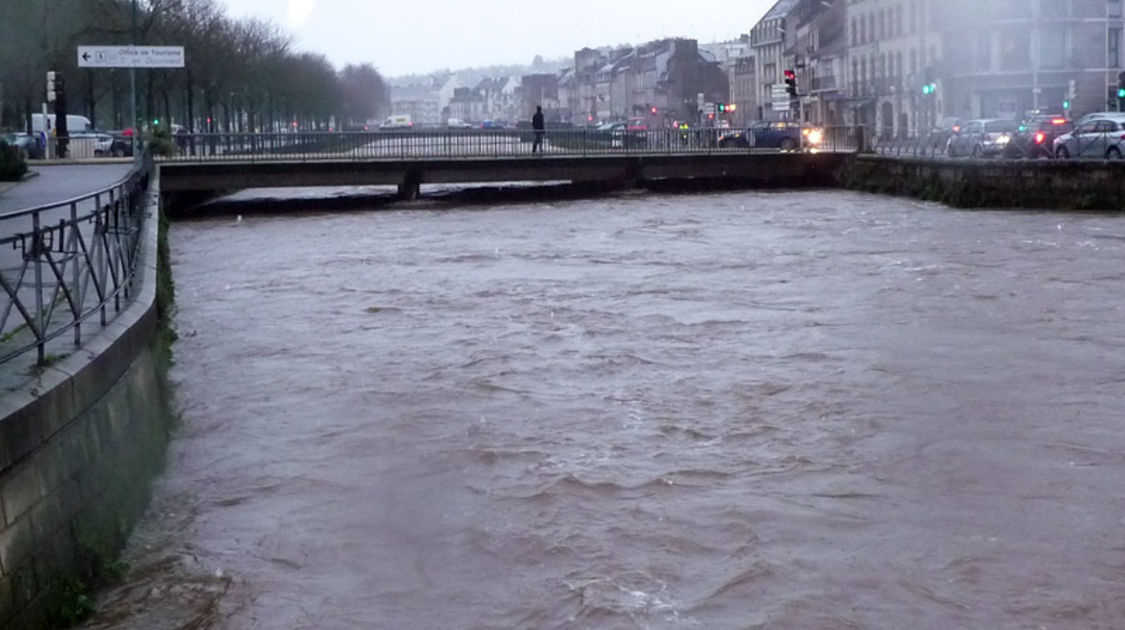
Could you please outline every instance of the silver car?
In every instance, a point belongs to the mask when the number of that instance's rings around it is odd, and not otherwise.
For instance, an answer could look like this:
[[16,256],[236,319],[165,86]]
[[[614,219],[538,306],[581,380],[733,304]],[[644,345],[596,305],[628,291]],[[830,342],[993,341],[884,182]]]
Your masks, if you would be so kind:
[[1125,152],[1125,115],[1117,114],[1116,116],[1092,117],[1084,117],[1073,131],[1056,139],[1054,149],[1056,157],[1060,159],[1077,158],[1081,157],[1114,160],[1121,159]]

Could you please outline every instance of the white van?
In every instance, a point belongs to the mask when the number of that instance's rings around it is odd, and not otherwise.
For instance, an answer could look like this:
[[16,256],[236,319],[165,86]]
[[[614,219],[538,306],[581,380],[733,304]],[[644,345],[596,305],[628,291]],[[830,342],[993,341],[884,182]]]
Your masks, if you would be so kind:
[[[44,115],[41,113],[32,113],[32,131],[37,133],[42,132],[52,133],[56,127],[56,118],[54,114],[48,114],[46,118],[46,126],[44,126]],[[67,121],[68,133],[88,131],[94,128],[91,122],[87,117],[78,115],[71,115],[67,114]]]
[[392,115],[387,118],[380,126],[379,128],[383,130],[392,129],[406,129],[412,127],[413,123],[410,115]]

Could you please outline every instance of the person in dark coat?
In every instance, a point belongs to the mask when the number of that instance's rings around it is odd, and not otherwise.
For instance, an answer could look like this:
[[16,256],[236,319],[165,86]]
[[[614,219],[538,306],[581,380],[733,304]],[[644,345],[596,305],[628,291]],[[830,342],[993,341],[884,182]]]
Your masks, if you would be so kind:
[[532,153],[536,153],[542,146],[545,131],[544,118],[541,106],[537,106],[537,111],[533,116],[531,121],[535,136],[532,148]]

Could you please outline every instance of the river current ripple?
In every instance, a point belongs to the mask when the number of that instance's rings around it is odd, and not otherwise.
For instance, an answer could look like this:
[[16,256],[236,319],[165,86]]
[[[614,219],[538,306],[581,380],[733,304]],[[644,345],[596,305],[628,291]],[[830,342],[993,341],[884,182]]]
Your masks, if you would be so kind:
[[1121,628],[1125,615],[1125,219],[1106,215],[963,211],[898,199],[827,192],[614,196],[593,200],[457,208],[420,203],[377,212],[230,217],[175,223],[171,235],[179,306],[173,375],[182,420],[150,510],[126,550],[132,571],[101,598],[102,610],[87,628],[674,629]]

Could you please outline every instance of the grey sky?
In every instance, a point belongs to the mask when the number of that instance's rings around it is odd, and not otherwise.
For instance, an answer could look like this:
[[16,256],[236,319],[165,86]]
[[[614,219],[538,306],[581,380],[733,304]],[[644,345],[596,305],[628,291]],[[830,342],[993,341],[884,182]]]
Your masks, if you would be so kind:
[[390,76],[440,69],[510,63],[529,63],[537,53],[549,58],[568,56],[581,47],[643,42],[663,37],[680,36],[706,41],[731,38],[748,31],[775,0],[748,0],[699,4],[669,3],[658,0],[572,0],[561,2],[534,0],[490,0],[484,3],[459,0],[262,0],[223,0],[232,16],[255,16],[269,19],[295,36],[298,49],[323,53],[336,65],[352,62],[370,62]]

